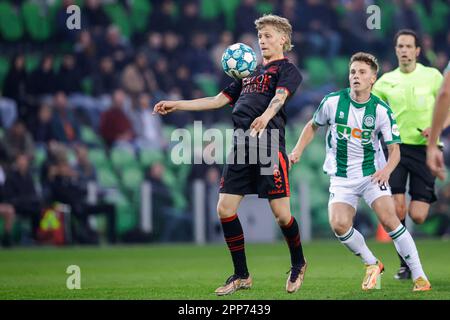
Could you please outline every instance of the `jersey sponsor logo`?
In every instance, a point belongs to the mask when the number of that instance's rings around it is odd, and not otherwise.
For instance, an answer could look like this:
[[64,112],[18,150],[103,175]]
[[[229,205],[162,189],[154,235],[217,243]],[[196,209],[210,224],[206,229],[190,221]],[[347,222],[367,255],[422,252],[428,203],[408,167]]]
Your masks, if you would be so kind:
[[244,78],[242,81],[242,89],[241,93],[263,93],[268,91],[269,89],[270,82],[271,78],[271,76],[265,73],[257,76],[249,77]]
[[350,140],[352,136],[354,139],[361,140],[361,144],[367,144],[372,142],[372,131],[374,130],[368,129],[364,129],[362,130],[358,128],[352,128],[348,126],[339,124],[337,124],[336,127],[337,134],[337,138],[340,140]]
[[285,190],[284,189],[281,189],[277,190],[272,190],[268,191],[269,196],[270,195],[279,194],[284,194],[285,192]]
[[400,133],[398,128],[397,124],[394,124],[392,127],[392,134],[396,136],[399,136]]
[[367,115],[363,118],[363,122],[366,127],[373,127],[375,123],[375,119],[373,115]]
[[339,118],[339,119],[343,119],[345,115],[344,116],[344,112],[340,111]]

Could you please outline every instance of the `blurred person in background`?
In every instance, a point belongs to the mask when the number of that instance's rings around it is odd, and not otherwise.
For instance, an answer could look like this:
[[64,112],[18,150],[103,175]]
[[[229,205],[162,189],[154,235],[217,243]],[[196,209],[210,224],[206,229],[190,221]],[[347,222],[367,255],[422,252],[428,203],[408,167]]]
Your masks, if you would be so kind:
[[154,162],[148,169],[145,176],[146,181],[150,182],[152,191],[152,208],[154,219],[156,234],[157,239],[164,242],[175,241],[190,241],[192,237],[192,218],[186,213],[176,208],[170,186],[165,183],[163,178],[166,168],[161,162]]
[[87,29],[82,29],[78,36],[78,41],[74,47],[74,51],[76,62],[77,67],[80,72],[82,77],[90,76],[94,74],[98,63],[98,57],[97,55],[98,51],[97,46],[90,31]]
[[77,119],[72,111],[69,106],[69,102],[65,93],[60,91],[55,94],[53,101],[53,114],[51,122],[52,130],[52,137],[58,141],[68,144],[78,141],[80,132],[79,131],[79,124]]
[[30,130],[33,136],[35,143],[44,146],[51,140],[53,139],[53,131],[51,122],[53,117],[53,110],[51,106],[46,103],[42,103],[39,109],[38,113],[37,118],[30,126]]
[[33,240],[36,240],[36,234],[40,219],[41,212],[43,208],[43,202],[37,191],[30,168],[30,160],[27,154],[23,153],[17,153],[12,168],[7,174],[4,190],[4,196],[7,201],[13,205],[16,213],[19,217],[30,219],[31,227],[31,235]]
[[11,127],[8,131],[3,139],[4,141],[4,145],[6,149],[7,155],[11,162],[14,162],[16,158],[19,154],[23,153],[27,155],[29,159],[32,159],[34,155],[34,141],[32,136],[25,126],[24,122],[17,120]]
[[16,215],[14,207],[5,197],[4,190],[4,186],[6,178],[6,174],[0,162],[0,217],[4,220],[3,225],[3,235],[1,241],[1,245],[4,247],[10,247],[12,244],[12,232]]
[[126,65],[131,60],[133,51],[129,43],[124,39],[123,39],[119,28],[115,25],[111,25],[106,29],[106,33],[104,41],[101,41],[99,47],[99,53],[101,57],[107,55],[111,56],[118,71],[122,71],[122,70]]
[[127,111],[129,108],[125,106],[127,96],[121,88],[114,91],[110,108],[102,113],[101,115],[99,131],[108,148],[115,146],[128,148],[133,147],[135,136],[133,127],[130,120],[127,115]]
[[54,60],[52,54],[47,54],[42,57],[41,62],[39,67],[30,74],[29,80],[29,84],[27,85],[27,89],[32,96],[33,100],[33,103],[37,104],[40,100],[40,98],[47,98],[52,95],[57,91],[57,87],[56,76],[53,67]]
[[163,150],[167,143],[164,140],[162,132],[162,122],[160,117],[152,114],[153,111],[151,107],[151,96],[146,93],[140,93],[137,104],[132,110],[129,115],[136,137],[136,143],[139,149],[153,149],[159,151]]

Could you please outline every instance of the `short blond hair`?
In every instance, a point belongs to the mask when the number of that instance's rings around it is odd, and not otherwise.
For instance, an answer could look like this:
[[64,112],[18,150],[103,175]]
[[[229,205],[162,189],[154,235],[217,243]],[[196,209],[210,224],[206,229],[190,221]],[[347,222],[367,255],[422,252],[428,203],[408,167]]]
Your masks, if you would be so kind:
[[283,46],[283,52],[287,52],[292,50],[293,46],[291,43],[292,27],[288,19],[275,15],[269,14],[263,16],[254,21],[256,28],[258,31],[268,25],[272,26],[279,32],[286,36],[286,41]]
[[363,52],[359,52],[352,55],[352,56],[349,63],[349,69],[353,62],[363,62],[369,65],[373,71],[377,74],[379,70],[379,66],[376,57],[371,54]]

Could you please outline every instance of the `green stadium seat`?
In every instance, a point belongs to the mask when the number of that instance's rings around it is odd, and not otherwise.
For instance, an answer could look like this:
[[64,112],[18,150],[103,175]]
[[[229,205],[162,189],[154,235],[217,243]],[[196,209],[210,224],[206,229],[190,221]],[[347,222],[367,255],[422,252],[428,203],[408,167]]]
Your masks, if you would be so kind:
[[0,56],[0,92],[3,87],[3,82],[6,75],[9,70],[10,65],[9,60],[7,57],[4,57]]
[[101,168],[97,168],[97,175],[98,181],[100,186],[107,188],[118,188],[119,186],[119,181],[114,171],[106,167],[99,167]]
[[224,13],[226,22],[227,30],[234,31],[235,25],[235,12],[240,3],[240,0],[220,0],[221,7]]
[[4,2],[0,2],[0,32],[3,38],[8,41],[16,41],[22,38],[24,30],[22,23],[22,19],[19,13],[16,13],[11,4]]
[[134,166],[136,165],[136,158],[133,150],[129,149],[121,148],[113,148],[110,153],[111,162],[112,162],[114,168],[120,172],[122,172],[123,169],[127,167]]
[[349,69],[348,62],[348,58],[342,57],[337,57],[332,60],[332,65],[333,75],[336,82],[339,86],[343,86],[347,84],[348,82],[348,75]]
[[215,96],[219,90],[216,79],[214,77],[206,75],[200,75],[202,76],[198,76],[195,78],[195,82],[203,92],[205,96]]
[[140,168],[135,166],[136,167],[128,167],[123,170],[121,179],[122,185],[127,191],[132,193],[139,192],[141,183],[142,183],[144,179],[144,175]]
[[34,165],[36,169],[40,169],[42,164],[46,160],[47,154],[46,150],[43,148],[36,148],[34,153],[33,164]]
[[125,37],[129,39],[132,33],[132,30],[130,22],[128,15],[122,5],[118,3],[112,3],[104,6],[104,10],[105,12],[114,24],[118,26],[121,31],[121,34]]
[[22,13],[24,20],[26,29],[31,38],[36,41],[43,41],[48,40],[51,34],[51,27],[50,22],[48,17],[44,15],[40,7],[36,2],[28,1],[22,4]]
[[105,151],[101,148],[92,148],[88,150],[88,158],[91,163],[97,168],[110,168],[110,163],[108,158],[106,155]]
[[139,158],[139,162],[142,168],[147,168],[154,163],[160,161],[158,162],[163,162],[164,160],[164,155],[161,151],[155,150],[146,150],[144,149],[140,151]]
[[220,7],[220,3],[216,0],[202,0],[200,6],[200,14],[201,18],[208,20],[211,20],[217,18],[220,13],[221,8]]
[[27,54],[25,57],[25,69],[27,73],[31,73],[32,72],[38,68],[40,64],[41,56],[38,54]]
[[310,84],[314,86],[318,86],[323,84],[329,80],[331,74],[328,66],[326,62],[320,58],[312,57],[305,60],[305,65],[309,76],[309,80]]
[[142,32],[146,31],[149,19],[149,16],[151,12],[151,3],[146,0],[132,0],[130,3],[131,6],[130,19],[131,24],[134,31]]
[[80,127],[80,135],[81,141],[88,145],[95,146],[102,146],[103,144],[101,138],[97,134],[91,127],[84,125]]
[[268,1],[260,1],[262,2],[258,2],[256,6],[256,9],[260,15],[273,13],[274,7],[273,3],[271,3]]

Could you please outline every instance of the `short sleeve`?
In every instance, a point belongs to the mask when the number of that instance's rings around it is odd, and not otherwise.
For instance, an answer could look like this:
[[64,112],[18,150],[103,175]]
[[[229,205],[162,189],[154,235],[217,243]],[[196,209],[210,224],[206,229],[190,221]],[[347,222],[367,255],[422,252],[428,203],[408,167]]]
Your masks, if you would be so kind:
[[441,73],[437,70],[436,71],[434,77],[434,84],[433,93],[436,98],[439,92],[443,81],[443,77]]
[[395,116],[389,108],[383,108],[383,112],[378,115],[380,122],[380,132],[382,133],[384,140],[387,145],[395,143],[401,143],[400,132],[397,124],[396,123]]
[[279,73],[279,76],[278,81],[276,87],[279,88],[283,88],[288,90],[289,94],[289,96],[292,96],[295,92],[301,83],[302,81],[302,77],[299,70],[292,63],[291,63],[284,64]]
[[242,88],[242,80],[234,80],[233,82],[224,89],[223,88],[222,92],[229,100],[230,105],[234,105],[239,98]]
[[313,116],[313,121],[315,125],[320,126],[324,126],[328,124],[329,120],[329,109],[327,106],[327,97],[325,97],[321,102],[318,108],[315,112]]

